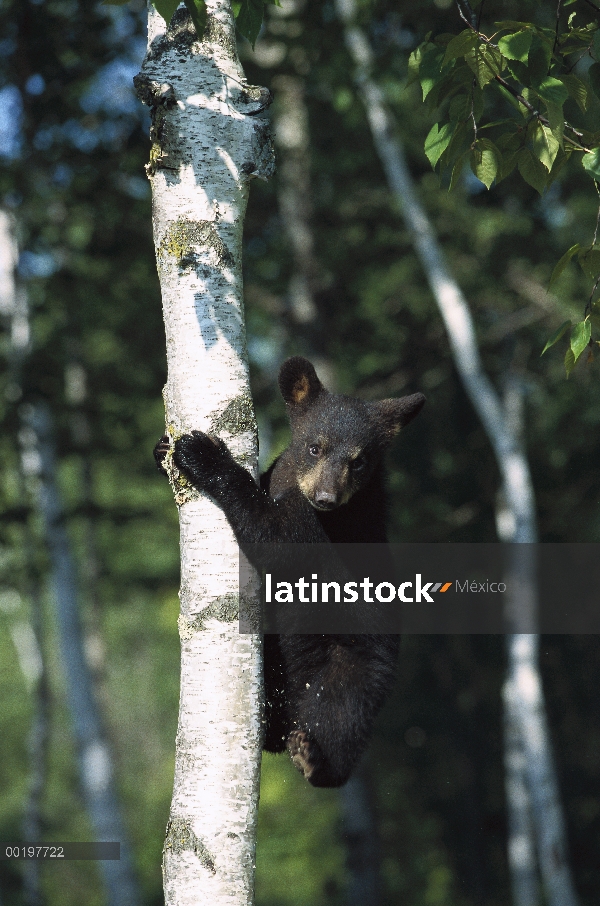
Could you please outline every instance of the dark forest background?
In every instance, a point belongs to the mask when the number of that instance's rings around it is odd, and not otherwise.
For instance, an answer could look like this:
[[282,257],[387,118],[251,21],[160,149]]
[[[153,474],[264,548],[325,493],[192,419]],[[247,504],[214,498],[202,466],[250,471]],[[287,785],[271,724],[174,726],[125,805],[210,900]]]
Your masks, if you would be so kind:
[[[31,730],[43,656],[48,735],[40,809],[44,839],[92,839],[80,789],[56,628],[47,538],[35,501],[35,470],[22,472],[26,407],[44,403],[51,414],[58,486],[74,560],[84,635],[139,881],[147,906],[162,903],[160,860],[171,792],[178,699],[178,530],[171,490],[155,470],[151,450],[163,430],[164,336],[151,232],[150,189],[143,169],[149,153],[147,114],[133,95],[131,82],[145,52],[144,9],[138,0],[118,9],[80,0],[3,0],[0,4],[0,205],[14,216],[19,249],[18,277],[28,301],[31,342],[18,356],[7,316],[1,338],[0,422],[0,840],[22,840],[31,773]],[[249,81],[272,89],[281,170],[270,183],[253,184],[245,231],[245,289],[249,348],[264,467],[286,444],[287,426],[275,382],[280,362],[291,353],[312,357],[329,387],[373,399],[423,390],[428,406],[389,454],[390,538],[396,541],[494,541],[499,475],[487,440],[457,377],[441,320],[375,154],[334,6],[322,0],[271,8],[254,53],[245,42],[240,50]],[[377,77],[396,116],[412,173],[452,270],[471,305],[485,368],[500,390],[508,372],[525,388],[526,442],[536,490],[540,539],[555,542],[600,541],[599,475],[600,363],[582,357],[567,381],[557,348],[539,358],[547,338],[565,319],[580,319],[590,288],[582,272],[569,265],[550,294],[545,291],[555,263],[574,242],[591,243],[599,205],[593,183],[574,159],[542,198],[515,174],[489,191],[472,175],[450,194],[431,171],[422,146],[435,117],[423,105],[418,85],[406,86],[408,57],[427,32],[458,32],[463,26],[449,0],[380,0],[363,8],[362,19],[376,53]],[[405,637],[397,687],[379,720],[364,770],[375,810],[381,859],[382,904],[410,906],[501,906],[510,902],[503,784],[501,690],[505,660],[502,637]],[[597,904],[600,887],[600,662],[596,637],[542,637],[541,664],[575,882],[583,906]],[[339,793],[309,788],[284,757],[264,757],[257,865],[258,906],[343,904],[347,885],[346,846]],[[42,885],[48,906],[100,906],[105,900],[94,864],[69,862],[43,868]],[[489,1],[488,18],[536,18],[553,28],[555,4]],[[22,865],[0,861],[0,904],[22,905]],[[302,115],[302,168],[285,145],[285,97]],[[290,239],[290,196],[309,234],[308,264]]]

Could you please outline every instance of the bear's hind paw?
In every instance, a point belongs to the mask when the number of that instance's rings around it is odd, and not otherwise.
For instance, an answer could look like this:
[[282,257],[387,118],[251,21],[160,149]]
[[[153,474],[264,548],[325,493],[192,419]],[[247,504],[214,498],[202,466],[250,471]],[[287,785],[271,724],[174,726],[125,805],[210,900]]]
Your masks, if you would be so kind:
[[289,734],[287,742],[287,747],[293,764],[304,776],[309,781],[315,765],[311,763],[311,743],[306,733],[301,730],[296,730]]
[[333,761],[327,757],[317,742],[309,736],[308,731],[297,729],[289,734],[287,740],[287,748],[293,764],[313,786],[318,787],[332,788],[344,785],[349,778],[359,754],[358,750],[352,755],[344,759],[337,757]]

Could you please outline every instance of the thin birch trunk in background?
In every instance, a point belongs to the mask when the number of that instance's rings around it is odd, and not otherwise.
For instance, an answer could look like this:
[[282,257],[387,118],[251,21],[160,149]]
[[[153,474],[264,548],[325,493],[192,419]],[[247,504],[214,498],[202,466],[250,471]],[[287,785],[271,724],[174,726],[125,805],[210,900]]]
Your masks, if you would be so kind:
[[[153,7],[149,6],[148,53],[135,83],[138,96],[152,108],[151,151],[147,172],[152,186],[154,239],[166,330],[168,374],[165,395],[167,433],[173,439],[196,428],[223,437],[235,456],[256,475],[257,438],[248,377],[241,271],[242,231],[250,177],[271,175],[274,163],[268,125],[256,117],[271,99],[267,91],[248,85],[238,59],[230,0],[209,0],[207,28],[200,42],[185,9],[179,8],[168,26]],[[180,604],[181,680],[174,789],[163,855],[163,874],[166,905],[248,906],[253,902],[255,838],[261,750],[261,641],[259,635],[241,635],[238,628],[239,586],[237,545],[223,513],[212,501],[175,481],[180,518],[181,570]]]
[[115,785],[111,753],[103,731],[95,699],[90,671],[85,658],[82,629],[79,614],[76,573],[65,525],[64,513],[57,481],[50,412],[43,404],[25,404],[20,408],[24,427],[21,431],[24,468],[36,490],[37,505],[42,519],[51,565],[51,582],[61,654],[61,661],[65,676],[68,705],[76,738],[79,773],[85,803],[96,840],[103,842],[121,842],[120,859],[99,861],[99,870],[105,886],[108,906],[134,906],[141,901],[131,862],[131,857],[121,816]]
[[[104,842],[121,842],[121,860],[101,861],[99,867],[106,889],[108,906],[137,906],[139,896],[115,792],[110,751],[103,735],[93,692],[91,675],[85,660],[82,632],[79,618],[77,583],[57,480],[49,411],[44,406],[27,404],[20,405],[21,428],[19,434],[24,500],[31,489],[42,520],[45,542],[50,555],[52,591],[69,708],[76,738],[80,778],[85,802],[96,840]],[[21,376],[25,359],[30,353],[30,337],[28,300],[24,287],[15,285],[15,267],[18,256],[13,226],[6,214],[0,211],[0,282],[1,310],[10,320],[10,392],[15,402],[22,397]],[[24,829],[25,839],[36,843],[40,838],[39,804],[45,783],[46,742],[48,733],[46,677],[44,673],[40,641],[42,625],[39,601],[34,600],[31,631],[40,664],[34,676],[37,700],[30,742],[30,789],[25,811]],[[26,902],[32,906],[40,902],[42,895],[38,871],[27,869],[24,884]]]
[[[22,826],[23,840],[36,841],[42,838],[41,804],[46,784],[49,729],[49,697],[47,667],[44,655],[44,633],[40,581],[34,570],[34,541],[29,518],[23,526],[23,561],[27,575],[24,596],[30,607],[30,620],[22,619],[12,626],[11,632],[27,687],[33,703],[31,722],[27,741],[28,787]],[[6,400],[14,404],[22,397],[22,367],[30,347],[30,336],[27,298],[22,287],[17,287],[15,277],[18,255],[14,220],[7,212],[0,210],[0,315],[6,324],[8,337],[7,367],[8,379],[5,391]],[[41,906],[42,897],[40,865],[35,859],[25,861],[23,868],[23,899],[25,906]],[[21,462],[17,470],[18,497],[23,505],[27,498],[27,488]]]
[[[537,611],[537,582],[534,549],[529,543],[511,546],[506,581],[509,596],[505,608],[507,666],[505,680],[502,688],[504,745],[503,757],[505,789],[508,811],[508,857],[512,893],[514,906],[536,906],[539,901],[539,883],[536,868],[536,829],[533,821],[531,787],[531,778],[528,774],[528,761],[530,756],[525,745],[522,708],[525,688],[518,680],[516,656],[520,639],[538,639],[531,631],[530,621],[535,622]],[[503,414],[516,446],[524,457],[524,411],[523,388],[514,375],[509,374],[505,381],[503,400]],[[496,526],[499,539],[509,544],[514,540],[516,521],[513,509],[508,505],[504,485],[498,496],[496,511]],[[534,662],[537,667],[537,655]]]
[[[312,222],[313,214],[310,156],[310,136],[308,111],[305,99],[304,80],[298,75],[279,75],[272,80],[276,98],[273,108],[273,117],[278,155],[277,197],[280,214],[292,253],[293,266],[287,292],[289,311],[291,315],[290,332],[297,348],[299,341],[304,347],[303,352],[311,359],[326,386],[336,388],[336,376],[327,352],[327,339],[318,308],[316,294],[323,285],[323,275],[316,253]],[[290,3],[280,9],[275,7],[269,19],[279,22],[282,17],[291,18],[299,15],[298,3]]]
[[[310,140],[307,108],[304,97],[304,83],[298,75],[277,75],[272,82],[276,94],[273,115],[278,158],[277,196],[280,214],[292,254],[293,269],[288,288],[289,302],[292,318],[301,328],[313,326],[318,317],[314,296],[318,272],[311,221],[312,217],[312,199],[310,165]],[[295,6],[291,4],[278,12],[276,20],[296,12]]]
[[[381,92],[372,77],[373,54],[363,32],[355,25],[356,0],[336,0],[337,12],[345,27],[345,40],[355,66],[355,81],[364,103],[373,138],[390,187],[398,203],[447,330],[456,367],[470,399],[481,420],[494,451],[503,482],[503,490],[512,521],[511,542],[524,544],[524,549],[513,548],[512,574],[518,581],[519,600],[510,603],[507,678],[504,693],[507,727],[506,744],[514,747],[504,754],[513,771],[507,789],[510,832],[525,835],[533,828],[543,884],[549,906],[573,906],[577,903],[566,855],[564,823],[553,765],[542,688],[539,674],[535,576],[532,545],[537,539],[533,490],[526,456],[498,395],[482,369],[471,315],[466,301],[447,268],[429,220],[418,199],[404,157],[403,150]],[[534,849],[531,839],[510,837],[508,851],[516,906],[534,906],[531,897],[537,886],[530,856]],[[532,823],[523,820],[525,805],[520,796],[526,787],[532,813]]]
[[346,906],[378,906],[381,900],[380,863],[381,848],[371,786],[368,778],[370,761],[368,757],[363,759],[357,771],[340,790],[342,826],[342,836],[346,849],[346,864],[349,877],[345,900]]

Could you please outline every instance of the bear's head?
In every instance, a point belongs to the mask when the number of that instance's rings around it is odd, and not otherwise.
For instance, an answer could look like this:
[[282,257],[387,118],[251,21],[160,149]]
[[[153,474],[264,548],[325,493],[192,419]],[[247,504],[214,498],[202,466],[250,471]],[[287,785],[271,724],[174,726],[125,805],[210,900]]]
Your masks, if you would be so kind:
[[367,484],[380,462],[384,450],[396,434],[419,413],[425,402],[424,394],[418,393],[396,399],[371,402],[330,393],[323,387],[312,364],[307,360],[299,356],[288,359],[282,366],[279,377],[279,386],[289,414],[292,432],[291,444],[287,452],[295,464],[297,484],[312,506],[321,511],[328,511],[348,502],[353,495]]

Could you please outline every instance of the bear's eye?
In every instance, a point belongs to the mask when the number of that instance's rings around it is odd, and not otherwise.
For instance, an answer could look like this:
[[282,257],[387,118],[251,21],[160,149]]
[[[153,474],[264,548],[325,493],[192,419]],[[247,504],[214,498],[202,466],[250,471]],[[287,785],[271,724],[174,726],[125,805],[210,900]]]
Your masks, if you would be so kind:
[[360,472],[366,467],[367,463],[367,459],[365,455],[361,455],[352,461],[352,470],[356,472]]
[[315,444],[309,446],[308,451],[309,449],[309,454],[313,457],[319,457],[321,453],[321,449],[319,445]]

